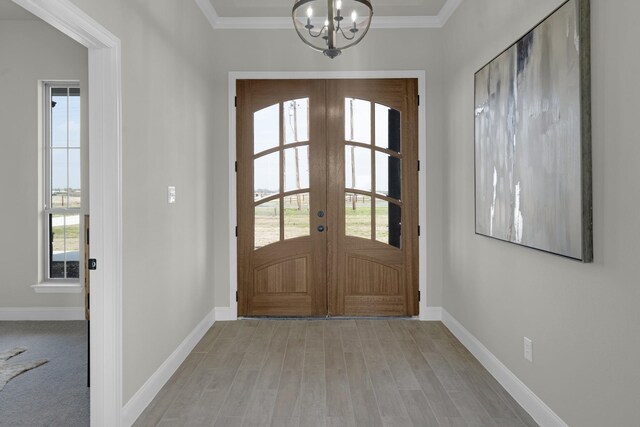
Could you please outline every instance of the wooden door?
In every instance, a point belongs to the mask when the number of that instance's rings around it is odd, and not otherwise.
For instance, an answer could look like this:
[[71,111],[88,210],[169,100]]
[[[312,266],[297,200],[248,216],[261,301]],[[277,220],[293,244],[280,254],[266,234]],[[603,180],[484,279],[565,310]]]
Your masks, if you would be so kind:
[[327,314],[326,281],[326,233],[322,227],[326,227],[326,218],[323,213],[326,205],[326,157],[325,110],[326,90],[324,81],[278,81],[242,80],[237,82],[238,240],[238,314],[246,316],[318,316]]
[[329,220],[328,263],[329,315],[409,316],[418,314],[418,182],[417,131],[417,81],[413,79],[335,80],[330,83],[328,93],[328,204]]
[[418,314],[418,236],[417,81],[413,79],[372,79],[368,80],[349,80],[237,81],[238,185],[238,314],[246,316],[294,316],[347,315],[406,316]]

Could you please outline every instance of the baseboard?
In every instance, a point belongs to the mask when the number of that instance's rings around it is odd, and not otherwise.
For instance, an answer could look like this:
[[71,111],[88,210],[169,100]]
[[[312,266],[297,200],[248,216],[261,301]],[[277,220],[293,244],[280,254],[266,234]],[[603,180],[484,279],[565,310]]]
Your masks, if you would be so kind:
[[424,321],[441,321],[442,319],[442,307],[427,307],[426,311],[424,313],[420,313],[419,318],[419,320]]
[[135,394],[124,406],[122,412],[122,426],[129,427],[133,424],[183,362],[213,324],[215,319],[215,312],[213,309],[193,330]]
[[32,307],[10,308],[0,307],[0,321],[64,321],[85,320],[85,311],[84,307]]
[[215,321],[230,321],[237,320],[237,315],[235,307],[215,307]]
[[458,321],[445,310],[443,308],[442,313],[442,321],[445,325],[458,339],[480,362],[505,389],[530,415],[539,425],[547,427],[568,427],[568,425],[556,414],[512,372]]

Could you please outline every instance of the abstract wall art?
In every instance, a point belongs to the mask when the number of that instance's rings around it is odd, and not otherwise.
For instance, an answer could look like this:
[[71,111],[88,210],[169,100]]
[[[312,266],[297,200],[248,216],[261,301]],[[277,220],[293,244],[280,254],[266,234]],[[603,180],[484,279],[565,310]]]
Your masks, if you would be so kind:
[[475,227],[478,234],[587,262],[593,260],[592,237],[590,51],[589,21],[590,13],[589,0],[568,0],[529,32],[475,73]]

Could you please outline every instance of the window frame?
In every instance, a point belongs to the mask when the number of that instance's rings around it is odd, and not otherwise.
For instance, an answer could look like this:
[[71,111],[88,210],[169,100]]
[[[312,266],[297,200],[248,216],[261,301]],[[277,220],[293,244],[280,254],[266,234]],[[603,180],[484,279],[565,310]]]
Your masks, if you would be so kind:
[[[42,285],[48,285],[76,285],[81,285],[83,276],[82,267],[84,263],[84,248],[83,241],[84,229],[83,224],[84,220],[83,215],[84,209],[82,161],[83,153],[82,129],[83,125],[82,114],[82,95],[80,81],[74,80],[70,81],[42,81],[43,120],[43,137],[41,146],[43,153],[43,164],[41,170],[43,174],[42,183],[42,197],[40,204],[43,234],[42,238],[43,244],[41,253],[42,261]],[[51,127],[52,123],[52,89],[78,89],[80,100],[80,128],[79,135],[80,139],[78,147],[72,147],[66,146],[67,158],[67,180],[69,176],[69,149],[78,150],[79,156],[79,167],[78,174],[80,182],[81,202],[79,207],[68,207],[52,208],[51,203],[52,179],[51,171],[52,139]],[[51,255],[50,251],[51,241],[51,228],[49,215],[61,214],[66,216],[77,214],[79,219],[78,228],[78,277],[71,277],[57,278],[51,277]],[[63,272],[67,275],[67,269],[66,264]],[[65,222],[65,233],[67,226]],[[37,288],[35,292],[40,292]]]

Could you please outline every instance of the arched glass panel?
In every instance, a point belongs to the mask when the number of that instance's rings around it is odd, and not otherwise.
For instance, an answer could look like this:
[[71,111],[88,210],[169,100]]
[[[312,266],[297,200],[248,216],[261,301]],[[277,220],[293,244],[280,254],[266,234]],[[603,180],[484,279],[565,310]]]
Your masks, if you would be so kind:
[[309,193],[300,193],[284,197],[284,236],[285,240],[310,235],[310,198]]
[[364,191],[371,191],[371,149],[350,145],[346,145],[345,150],[345,188],[358,189]]
[[275,104],[254,113],[254,154],[273,148],[279,145],[280,141],[279,112],[279,104]]
[[254,236],[255,240],[254,244],[254,248],[257,249],[279,241],[280,239],[280,199],[276,199],[258,205],[255,207],[254,226]]
[[301,146],[284,150],[284,192],[302,189],[309,188],[309,146]]
[[260,157],[254,160],[254,199],[256,201],[280,192],[280,171],[279,152],[276,152]]
[[309,98],[303,98],[284,102],[283,105],[283,115],[285,134],[285,144],[309,141]]
[[369,144],[371,143],[371,102],[353,98],[345,98],[345,140]]

